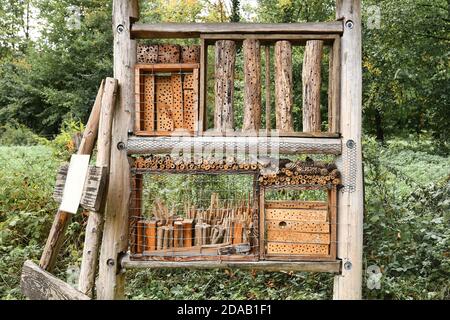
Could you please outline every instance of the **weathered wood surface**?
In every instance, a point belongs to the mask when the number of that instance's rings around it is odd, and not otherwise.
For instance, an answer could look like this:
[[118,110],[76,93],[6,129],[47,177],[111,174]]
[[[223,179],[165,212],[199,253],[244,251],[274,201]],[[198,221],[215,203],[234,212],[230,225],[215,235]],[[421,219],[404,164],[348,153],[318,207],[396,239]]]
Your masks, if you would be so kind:
[[[136,0],[125,1],[113,0],[113,19],[112,28],[114,35],[114,78],[118,80],[120,90],[116,104],[113,120],[111,151],[110,176],[106,206],[104,229],[99,264],[99,275],[96,287],[97,287],[97,299],[119,299],[124,297],[124,274],[118,271],[119,265],[118,258],[120,254],[127,251],[128,245],[128,218],[129,202],[131,193],[130,186],[130,169],[126,149],[118,148],[122,143],[126,144],[128,137],[128,132],[133,130],[133,118],[135,102],[134,81],[134,65],[136,61],[136,42],[130,39],[130,16],[132,16],[132,9],[135,5]],[[118,25],[125,27],[118,33]]]
[[207,88],[208,72],[208,45],[204,39],[200,39],[200,60],[199,81],[200,85],[199,86],[199,106],[198,119],[199,119],[197,128],[198,132],[202,132],[206,130],[208,125],[207,122],[207,94],[208,92]]
[[341,46],[340,48],[341,39],[340,37],[336,37],[333,43],[332,49],[329,56],[329,74],[328,97],[328,115],[329,133],[339,133],[340,113],[340,54]]
[[198,37],[202,34],[229,33],[243,33],[247,34],[262,33],[294,34],[299,33],[322,34],[327,34],[331,33],[338,34],[342,34],[343,30],[342,22],[336,20],[335,22],[311,23],[280,23],[276,24],[238,23],[184,23],[140,24],[133,24],[131,27],[131,36],[134,38],[193,38]]
[[244,108],[243,131],[258,131],[261,127],[261,52],[259,40],[244,40],[243,46],[244,62]]
[[303,112],[303,132],[321,132],[321,127],[320,98],[322,77],[321,76],[321,64],[323,52],[323,41],[311,40],[312,41],[307,41],[304,55],[302,72]]
[[314,262],[315,261],[301,262],[277,261],[185,261],[187,262],[179,261],[174,262],[168,261],[138,261],[130,260],[127,256],[122,259],[121,264],[123,268],[130,269],[166,268],[177,268],[200,269],[225,268],[248,269],[254,270],[277,271],[315,272],[323,272],[338,273],[340,270],[340,261]]
[[23,266],[21,277],[21,290],[23,295],[32,300],[90,300],[90,298],[74,288],[67,283],[57,278],[48,272],[44,270],[30,260],[26,260]]
[[[355,192],[340,192],[337,199],[339,220],[338,229],[338,257],[347,268],[343,268],[341,275],[335,277],[333,299],[361,299],[362,289],[363,217],[363,183],[361,141],[362,119],[362,54],[361,45],[362,41],[361,30],[362,26],[361,19],[361,0],[339,0],[337,4],[337,18],[342,19],[347,26],[341,40],[341,78],[340,104],[341,108],[340,129],[344,146],[350,140],[355,141],[355,166],[350,162],[352,157],[343,157],[338,159],[338,169],[343,172],[345,182],[345,175],[350,173],[355,176],[354,184]],[[343,168],[349,168],[348,172]]]
[[[105,189],[102,189],[101,195],[101,199],[95,209],[90,211],[86,228],[82,260],[80,271],[78,289],[83,293],[93,298],[94,292],[93,292],[98,261],[98,256],[103,226],[103,217],[105,200],[104,193]],[[96,166],[102,168],[105,172],[109,172],[109,166],[111,150],[111,133],[113,116],[113,112],[115,105],[117,89],[117,80],[112,78],[107,78],[105,82],[105,87],[102,99],[102,105],[99,126],[97,144],[97,149]],[[107,176],[104,180],[104,186],[107,186]]]
[[222,40],[216,41],[215,50],[215,101],[214,124],[214,128],[218,131],[223,131],[232,130],[234,127],[234,114],[233,110],[234,90],[234,76],[235,68],[236,46],[235,41]]
[[[107,168],[100,166],[94,166],[90,165],[88,170],[87,177],[83,188],[82,197],[80,201],[80,205],[85,209],[95,211],[99,210],[101,201],[102,201],[104,194],[107,175]],[[64,165],[59,168],[57,175],[55,187],[53,194],[53,199],[58,203],[62,201],[62,198],[65,184],[68,171],[68,165]]]
[[[50,272],[54,267],[56,262],[56,258],[59,252],[64,239],[65,232],[70,222],[72,214],[62,211],[58,211],[53,222],[52,226],[39,263],[40,267]],[[91,154],[97,136],[102,98],[103,92],[104,82],[102,81],[96,97],[96,99],[86,126],[80,146],[76,154]]]
[[271,89],[270,68],[270,47],[266,45],[265,48],[265,101],[265,125],[266,131],[268,134],[271,130]]
[[292,111],[293,105],[293,91],[292,56],[292,44],[288,41],[278,41],[275,45],[275,52],[274,56],[275,62],[275,96],[276,118],[276,128],[281,132],[293,132],[293,125]]

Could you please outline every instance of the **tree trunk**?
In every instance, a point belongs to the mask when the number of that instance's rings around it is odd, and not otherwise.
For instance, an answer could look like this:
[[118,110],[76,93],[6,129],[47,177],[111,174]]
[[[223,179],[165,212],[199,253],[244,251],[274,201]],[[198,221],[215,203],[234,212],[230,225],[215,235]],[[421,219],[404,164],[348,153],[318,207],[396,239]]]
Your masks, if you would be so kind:
[[222,131],[233,130],[234,124],[233,102],[234,90],[234,74],[235,66],[236,46],[234,41],[226,40],[221,40],[216,42],[215,49],[215,104],[214,127],[217,131]]
[[302,77],[303,95],[303,132],[320,132],[321,130],[320,95],[321,83],[321,64],[323,49],[323,41],[315,40],[311,40],[306,43],[305,53],[303,63]]
[[278,41],[275,45],[275,94],[276,116],[276,128],[281,132],[293,132],[293,120],[292,116],[293,100],[293,87],[292,64],[292,47],[290,41]]
[[258,131],[261,126],[261,65],[260,42],[257,40],[249,39],[243,41],[244,59],[244,112],[243,131]]

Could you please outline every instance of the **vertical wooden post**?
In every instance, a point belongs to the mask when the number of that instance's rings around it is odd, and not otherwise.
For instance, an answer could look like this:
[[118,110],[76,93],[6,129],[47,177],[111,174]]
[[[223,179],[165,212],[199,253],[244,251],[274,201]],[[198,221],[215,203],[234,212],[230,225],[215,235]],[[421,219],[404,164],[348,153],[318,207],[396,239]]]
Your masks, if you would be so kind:
[[[70,223],[72,216],[70,213],[58,210],[53,223],[46,243],[39,263],[41,268],[47,271],[52,271],[56,263],[56,258],[64,241],[64,236],[67,228]],[[91,154],[97,137],[101,105],[104,85],[104,82],[102,81],[96,97],[96,99],[86,126],[80,146],[76,154],[82,155]]]
[[265,116],[265,123],[266,131],[268,134],[271,130],[271,108],[270,81],[270,48],[267,44],[265,47],[265,97],[266,101]]
[[234,41],[228,40],[220,40],[216,42],[215,49],[215,103],[214,128],[219,131],[233,130],[234,126],[233,97],[234,99],[234,75],[235,67],[236,45]]
[[317,40],[311,40],[306,42],[302,73],[303,99],[303,132],[320,132],[321,130],[320,95],[321,85],[321,65],[323,50],[323,41]]
[[330,133],[339,133],[340,106],[340,55],[341,51],[340,44],[341,41],[340,36],[336,36],[329,57],[329,75],[328,98],[328,124]]
[[244,110],[243,131],[258,131],[261,126],[261,63],[260,42],[257,40],[251,39],[247,39],[243,41],[244,63]]
[[[93,290],[95,279],[95,274],[97,266],[100,241],[103,229],[103,224],[104,202],[98,212],[90,212],[87,224],[79,279],[79,290],[90,297],[93,297]],[[115,106],[117,86],[117,80],[112,78],[107,78],[105,82],[105,88],[102,100],[102,105],[98,133],[96,166],[109,168],[111,145],[111,134],[113,111]]]
[[361,299],[362,275],[363,218],[363,190],[361,144],[362,93],[361,38],[361,0],[337,0],[336,5],[337,19],[343,19],[344,27],[344,33],[341,40],[341,108],[340,127],[342,135],[343,149],[343,155],[338,161],[343,177],[344,189],[338,194],[338,258],[342,259],[343,265],[341,274],[335,277],[334,286],[334,299]]
[[105,215],[105,222],[99,264],[99,277],[97,287],[97,299],[120,299],[124,297],[124,275],[120,270],[119,256],[127,251],[128,241],[128,215],[130,195],[130,170],[125,145],[127,141],[128,133],[133,127],[134,103],[135,99],[134,90],[134,67],[136,60],[136,42],[130,39],[130,33],[131,21],[137,20],[137,0],[113,0],[114,63],[114,78],[118,79],[119,89],[119,97],[117,101],[113,120],[109,184]]
[[292,63],[292,44],[288,41],[277,41],[275,45],[275,52],[274,56],[275,60],[275,95],[276,117],[276,128],[281,132],[293,132],[293,125],[292,113],[293,103],[293,86]]
[[208,126],[207,121],[207,93],[208,89],[207,84],[208,84],[207,80],[208,62],[208,45],[204,38],[201,38],[200,41],[201,42],[200,47],[200,73],[199,104],[199,111],[197,116],[198,122],[198,131],[201,135],[205,131],[206,131]]

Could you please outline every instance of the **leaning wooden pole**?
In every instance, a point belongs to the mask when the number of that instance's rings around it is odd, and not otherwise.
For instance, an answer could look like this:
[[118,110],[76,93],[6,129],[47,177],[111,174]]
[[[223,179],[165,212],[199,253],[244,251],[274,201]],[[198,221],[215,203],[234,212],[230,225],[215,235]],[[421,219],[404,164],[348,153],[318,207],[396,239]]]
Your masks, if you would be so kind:
[[276,118],[276,129],[282,132],[294,132],[292,115],[293,103],[293,85],[292,62],[292,44],[288,41],[277,41],[275,45],[275,52],[274,56],[275,62],[275,96]]
[[321,87],[321,66],[323,50],[323,41],[317,40],[311,40],[306,42],[305,52],[304,56],[302,72],[303,102],[303,132],[320,132],[321,130],[320,95]]
[[[53,223],[45,246],[40,261],[39,266],[46,271],[52,271],[55,265],[57,256],[61,248],[64,238],[65,232],[71,220],[72,215],[73,214],[58,210]],[[86,126],[80,146],[77,152],[80,155],[91,155],[97,135],[103,90],[104,83],[102,82],[98,91],[96,99]]]
[[99,276],[97,284],[97,299],[120,299],[124,297],[124,275],[120,270],[120,257],[127,251],[128,241],[128,214],[130,195],[130,169],[127,156],[126,145],[129,131],[133,131],[134,98],[134,67],[136,60],[136,42],[130,38],[131,21],[138,19],[137,0],[113,0],[114,63],[114,78],[118,80],[119,92],[113,119],[110,168],[108,195],[106,203],[105,221],[99,263]]
[[[93,291],[97,266],[100,242],[103,229],[103,223],[104,203],[98,212],[90,211],[86,229],[80,273],[78,290],[92,298]],[[96,166],[109,168],[111,149],[111,134],[113,114],[115,103],[117,87],[117,80],[112,78],[107,78],[105,84],[99,126],[97,144],[97,149]]]
[[244,110],[243,131],[258,131],[261,127],[261,57],[260,42],[257,40],[251,39],[247,39],[243,41],[244,63]]
[[362,69],[361,62],[362,58],[361,47],[361,0],[338,0],[336,7],[337,19],[342,19],[344,23],[344,33],[341,40],[341,88],[340,101],[341,109],[340,124],[343,146],[342,158],[337,161],[343,176],[344,189],[338,194],[338,258],[342,259],[342,273],[334,279],[334,299],[361,299],[362,279],[363,218],[363,188],[361,146],[362,108]]
[[230,40],[218,40],[215,45],[215,101],[214,124],[215,131],[224,131],[233,130],[234,126],[234,114],[233,110],[234,88],[234,74],[235,68],[236,46],[235,42]]

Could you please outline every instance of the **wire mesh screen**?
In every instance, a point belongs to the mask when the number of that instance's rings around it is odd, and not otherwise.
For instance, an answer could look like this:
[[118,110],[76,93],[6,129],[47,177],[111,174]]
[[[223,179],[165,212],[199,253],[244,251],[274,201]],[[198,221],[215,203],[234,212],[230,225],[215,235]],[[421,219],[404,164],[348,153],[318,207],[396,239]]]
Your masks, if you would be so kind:
[[136,72],[136,117],[137,133],[141,135],[165,135],[175,131],[180,132],[194,132],[196,128],[198,96],[198,69],[180,66],[178,70],[157,65],[144,67],[138,68]]
[[133,258],[170,259],[187,259],[193,260],[197,258],[225,259],[230,258],[236,259],[252,257],[258,245],[258,212],[256,178],[254,174],[196,174],[153,172],[133,173],[132,182],[133,189],[130,210],[130,250]]

